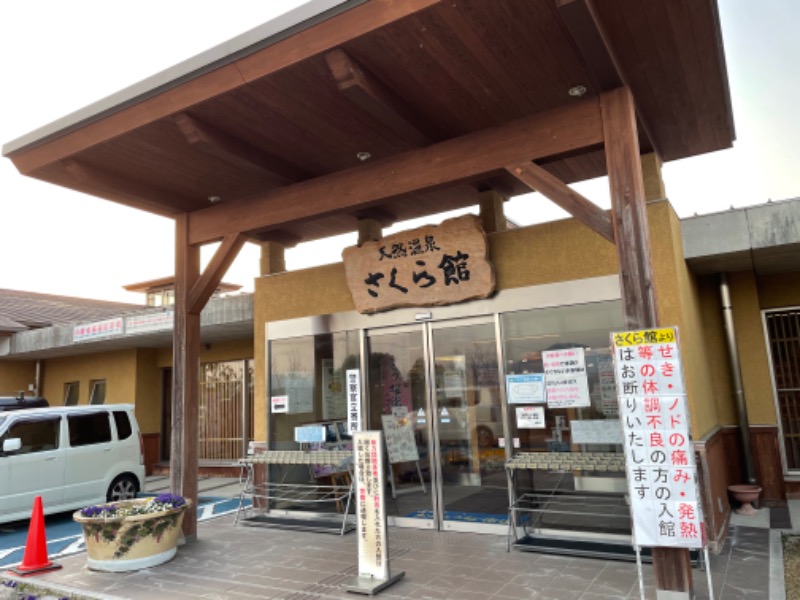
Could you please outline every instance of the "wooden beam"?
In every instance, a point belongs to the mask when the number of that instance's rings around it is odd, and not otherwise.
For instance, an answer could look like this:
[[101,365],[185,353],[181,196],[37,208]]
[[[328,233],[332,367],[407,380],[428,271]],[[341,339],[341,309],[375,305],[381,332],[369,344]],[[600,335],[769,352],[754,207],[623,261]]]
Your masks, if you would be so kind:
[[274,155],[220,130],[213,126],[202,122],[185,113],[179,113],[172,118],[184,136],[188,144],[210,156],[240,168],[255,170],[272,180],[279,185],[299,181],[308,177],[307,173],[284,160]]
[[170,210],[167,204],[177,204],[186,211],[196,208],[196,204],[188,199],[181,201],[175,195],[131,179],[124,177],[110,174],[102,170],[84,164],[72,159],[68,159],[61,162],[65,171],[78,183],[82,186],[81,191],[85,193],[87,189],[94,195],[135,208],[168,217],[174,217],[182,211],[180,209]]
[[393,213],[380,207],[366,207],[355,212],[355,217],[357,220],[368,219],[376,221],[383,227],[389,227],[397,221],[397,216]]
[[[585,64],[593,85],[598,92],[604,92],[628,85],[628,80],[607,34],[600,20],[592,0],[557,0],[556,5],[562,20],[578,48]],[[655,152],[659,153],[654,136],[650,134],[653,131],[642,114],[638,112],[638,118],[643,130]]]
[[[624,316],[627,330],[657,327],[658,322],[655,292],[652,279],[651,254],[645,202],[644,186],[640,158],[633,97],[627,88],[620,88],[601,95],[602,114],[606,141],[605,145],[612,204],[612,212],[617,248]],[[688,550],[662,547],[652,549],[656,589],[692,595],[692,573]]]
[[[199,277],[200,263],[199,247],[188,244],[188,215],[182,214],[176,218],[175,310],[173,336],[172,415],[170,469],[170,483],[172,491],[192,500],[197,506],[198,488],[197,482],[198,474],[199,363],[200,345],[200,313],[189,311],[189,294]],[[187,539],[195,539],[197,531],[196,510],[190,510],[184,515],[183,530]]]
[[341,212],[351,212],[383,199],[471,178],[500,170],[509,165],[601,145],[603,138],[598,99],[592,98],[573,103],[528,117],[457,138],[271,191],[264,196],[218,204],[192,213],[190,217],[190,244],[201,244],[221,239],[227,234],[273,228],[301,220]]
[[651,254],[645,202],[644,187],[632,95],[626,87],[601,95],[607,165],[612,205],[612,217],[617,248],[626,323],[626,328],[633,329],[657,326],[657,310],[652,278]]
[[192,285],[188,300],[188,312],[199,314],[219,285],[223,277],[235,259],[246,240],[245,236],[241,234],[228,234],[224,239],[200,277]]
[[264,48],[188,81],[177,84],[161,93],[145,98],[117,111],[74,126],[53,139],[13,153],[10,157],[19,171],[26,176],[42,167],[181,111],[240,87],[248,82],[261,78],[345,44],[349,41],[436,5],[441,0],[371,0],[269,45]]
[[444,137],[438,129],[392,90],[349,55],[345,50],[338,48],[328,52],[325,56],[327,63],[340,91],[357,105],[405,139],[417,146],[427,146],[430,142]]
[[302,240],[302,238],[285,230],[278,229],[264,232],[258,232],[251,236],[260,243],[274,242],[281,245],[285,248],[292,248],[298,245]]
[[521,164],[507,167],[507,171],[530,188],[541,193],[585,225],[612,243],[616,242],[610,216],[603,210],[541,167],[531,162]]

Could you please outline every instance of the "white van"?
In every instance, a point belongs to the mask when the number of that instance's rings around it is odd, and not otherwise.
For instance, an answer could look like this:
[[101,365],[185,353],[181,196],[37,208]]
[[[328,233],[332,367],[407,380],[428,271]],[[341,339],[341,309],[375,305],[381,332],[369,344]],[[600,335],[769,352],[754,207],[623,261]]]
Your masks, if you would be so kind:
[[57,407],[29,409],[0,413],[0,523],[30,518],[35,496],[42,496],[44,514],[73,510],[100,503],[134,497],[142,488],[145,478],[143,447],[140,431],[134,415],[134,405],[106,405]]

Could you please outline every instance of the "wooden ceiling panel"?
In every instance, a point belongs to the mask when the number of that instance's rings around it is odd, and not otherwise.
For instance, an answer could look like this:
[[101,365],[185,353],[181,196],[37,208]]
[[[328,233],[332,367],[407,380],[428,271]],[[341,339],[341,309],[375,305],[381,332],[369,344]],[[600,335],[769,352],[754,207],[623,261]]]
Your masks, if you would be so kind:
[[708,32],[719,30],[714,0],[672,0],[668,2],[640,2],[625,0],[619,2],[594,2],[595,7],[613,43],[627,81],[635,98],[637,109],[649,123],[663,159],[669,160],[729,147],[734,136],[727,85],[727,77],[721,52],[721,40]]
[[[594,24],[593,43],[607,43],[622,80],[630,86],[641,122],[665,161],[731,146],[734,133],[715,0],[451,0],[435,3],[424,0],[371,2],[198,77],[13,152],[13,160],[22,173],[164,215],[209,208],[209,195],[222,197],[222,205],[204,213],[201,239],[231,210],[217,210],[229,202],[243,206],[261,198],[292,198],[262,209],[279,212],[297,204],[296,222],[265,219],[259,223],[274,223],[286,239],[310,240],[355,229],[356,213],[314,214],[309,207],[333,213],[337,200],[325,182],[359,166],[371,174],[373,164],[495,127],[503,130],[502,139],[479,137],[500,146],[516,135],[515,151],[531,142],[530,135],[511,122],[538,119],[551,108],[569,113],[577,102],[596,103],[597,65],[581,53],[592,47],[572,37],[581,33],[563,9],[580,11],[583,27]],[[385,179],[342,190],[340,207],[379,208],[401,220],[475,204],[475,189],[495,185],[512,194],[527,191],[508,172],[477,169],[488,163],[486,145],[472,144],[460,149],[460,158],[442,162],[435,153],[418,152],[416,157],[428,157],[408,176],[383,175]],[[576,146],[552,146],[570,155],[537,154],[539,164],[567,184],[605,174],[605,156],[592,134]],[[370,204],[351,201],[367,185],[384,190],[392,177],[401,195]],[[466,174],[481,174],[470,180],[410,195],[415,181],[433,185],[445,180],[457,161]],[[590,130],[584,122],[558,122],[546,131],[538,130],[536,144],[559,140],[576,129]],[[344,80],[333,76],[332,52],[347,63]],[[568,90],[577,84],[590,88],[582,101],[569,97]],[[252,225],[252,214],[245,212],[234,222]],[[370,162],[361,164],[358,152],[370,152]],[[361,72],[348,82],[347,67]],[[315,190],[305,207],[305,190]],[[643,150],[650,146],[639,130]],[[281,189],[299,181],[297,189]]]

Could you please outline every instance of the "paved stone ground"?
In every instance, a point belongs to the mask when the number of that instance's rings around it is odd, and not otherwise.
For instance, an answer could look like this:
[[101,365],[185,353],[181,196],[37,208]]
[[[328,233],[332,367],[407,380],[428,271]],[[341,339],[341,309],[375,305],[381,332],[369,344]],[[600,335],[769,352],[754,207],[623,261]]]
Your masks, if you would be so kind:
[[[278,600],[316,600],[358,598],[345,590],[357,571],[356,537],[353,533],[343,536],[240,525],[234,527],[232,514],[198,523],[198,540],[180,548],[177,557],[165,565],[124,575],[88,571],[83,553],[57,558],[63,569],[24,580],[81,596],[106,600],[201,599],[213,600],[258,598]],[[507,553],[505,536],[389,528],[391,572],[405,571],[405,578],[380,593],[378,597],[393,600],[398,598],[472,600],[616,600],[640,598],[636,564],[632,563],[514,551]],[[800,523],[800,501],[790,501],[788,509],[761,510],[755,517],[732,516],[730,533],[721,553],[710,558],[715,600],[780,600],[783,596],[780,533]],[[230,497],[238,495],[238,480],[208,480],[208,492]],[[696,567],[693,572],[697,600],[708,599],[707,572]],[[643,566],[646,599],[656,598],[651,566]],[[150,477],[147,490],[156,493],[169,481]]]
[[[84,554],[62,558],[63,569],[35,577],[38,584],[60,586],[98,598],[140,600],[160,598],[216,600],[258,598],[290,600],[356,599],[344,588],[356,572],[356,535],[343,536],[234,525],[231,515],[201,523],[198,540],[180,548],[176,558],[163,566],[127,574],[96,573],[86,569]],[[390,556],[392,572],[405,571],[405,578],[378,594],[387,600],[400,598],[478,600],[494,599],[597,600],[640,598],[636,565],[631,563],[513,551],[507,554],[505,537],[487,535],[400,529],[390,529]],[[723,553],[710,559],[716,599],[769,599],[769,528],[734,526]],[[708,598],[705,571],[693,570],[697,599]],[[655,598],[651,566],[644,565],[645,597]]]

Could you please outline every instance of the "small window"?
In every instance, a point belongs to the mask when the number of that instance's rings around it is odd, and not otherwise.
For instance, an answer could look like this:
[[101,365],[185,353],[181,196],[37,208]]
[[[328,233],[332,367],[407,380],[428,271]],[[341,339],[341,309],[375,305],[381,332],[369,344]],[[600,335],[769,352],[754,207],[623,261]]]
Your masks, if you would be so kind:
[[146,302],[147,306],[156,307],[160,307],[163,303],[163,299],[161,291],[155,292],[148,292],[146,295]]
[[77,405],[79,398],[79,382],[67,382],[65,386],[64,405],[69,406]]
[[0,448],[4,439],[21,438],[21,448],[14,453],[16,455],[57,450],[59,443],[59,432],[60,418],[52,418],[48,419],[41,419],[21,421],[13,424],[0,441]]
[[111,432],[109,416],[106,411],[96,413],[72,415],[68,415],[68,420],[70,440],[70,446],[75,447],[103,443],[111,441]]
[[91,382],[90,404],[95,405],[101,405],[105,403],[106,397],[106,380],[96,380]]
[[132,433],[132,428],[129,417],[127,412],[121,411],[113,411],[113,415],[116,426],[118,439],[123,440],[129,438]]

